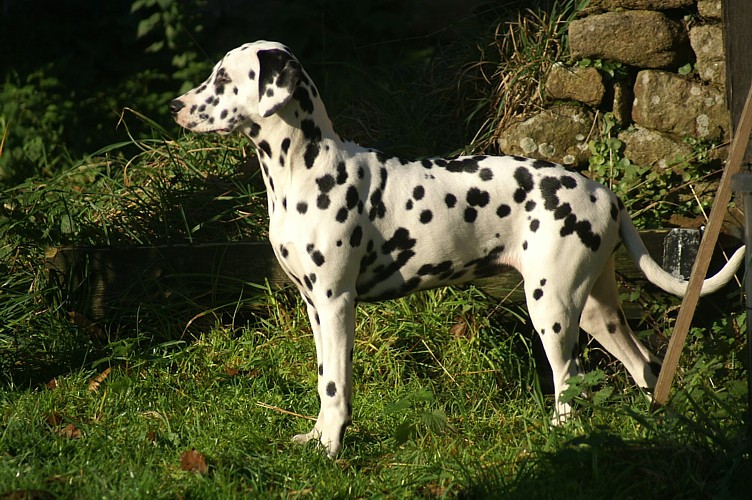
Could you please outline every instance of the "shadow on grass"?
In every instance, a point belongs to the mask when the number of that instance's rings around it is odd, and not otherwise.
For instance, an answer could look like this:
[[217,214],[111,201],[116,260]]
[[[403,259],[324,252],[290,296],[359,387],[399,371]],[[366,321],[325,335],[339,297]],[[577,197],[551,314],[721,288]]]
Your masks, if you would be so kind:
[[678,441],[652,440],[626,442],[617,435],[607,431],[596,431],[587,435],[571,439],[556,451],[539,453],[514,464],[512,472],[503,467],[487,467],[466,475],[466,485],[460,496],[464,498],[734,498],[749,498],[749,492],[752,487],[752,465],[749,458],[749,442],[742,438],[730,440],[734,445],[729,449],[721,449],[706,443],[685,444]]

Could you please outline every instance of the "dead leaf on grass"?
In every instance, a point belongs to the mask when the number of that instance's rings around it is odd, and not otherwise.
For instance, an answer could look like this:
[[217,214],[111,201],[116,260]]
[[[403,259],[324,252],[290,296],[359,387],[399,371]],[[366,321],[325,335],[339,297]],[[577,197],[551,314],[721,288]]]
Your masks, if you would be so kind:
[[47,417],[46,422],[50,426],[53,433],[65,438],[72,439],[80,439],[82,435],[81,431],[72,423],[64,424],[64,417],[59,413],[55,412]]
[[181,465],[180,467],[182,471],[195,472],[201,474],[206,474],[208,471],[208,467],[204,455],[194,449],[183,452],[180,457]]
[[100,386],[108,376],[112,369],[108,367],[108,368],[90,380],[88,386],[88,392],[97,392]]
[[450,333],[454,338],[469,337],[469,326],[466,320],[461,316],[457,316],[455,319],[455,323],[450,329]]
[[56,412],[48,416],[46,420],[48,424],[52,427],[54,427],[58,426],[62,423],[63,419],[61,414],[60,414]]
[[63,437],[70,439],[81,439],[81,431],[74,424],[70,423],[57,429],[57,433]]

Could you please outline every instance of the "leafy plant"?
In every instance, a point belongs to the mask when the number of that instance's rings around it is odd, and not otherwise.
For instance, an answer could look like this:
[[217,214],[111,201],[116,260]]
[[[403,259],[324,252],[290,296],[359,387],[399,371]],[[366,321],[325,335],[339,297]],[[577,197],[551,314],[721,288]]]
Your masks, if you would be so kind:
[[588,58],[582,58],[576,62],[577,66],[584,68],[592,67],[598,70],[612,79],[622,80],[626,78],[627,74],[627,68],[622,63],[618,62],[598,59],[592,60]]
[[420,389],[408,394],[388,407],[387,413],[399,414],[401,422],[395,431],[394,439],[398,445],[404,444],[408,441],[425,437],[429,434],[444,432],[448,426],[447,418],[444,412],[438,409],[430,407],[434,400],[434,395],[430,390]]
[[684,142],[692,146],[693,151],[689,156],[674,158],[663,167],[636,165],[624,155],[625,144],[617,136],[620,129],[610,112],[601,115],[599,136],[589,141],[588,175],[593,179],[609,187],[624,203],[638,227],[664,227],[669,218],[682,217],[692,218],[705,213],[713,199],[702,195],[713,186],[709,181],[719,173],[714,167],[712,151],[717,145],[689,137],[684,138]]

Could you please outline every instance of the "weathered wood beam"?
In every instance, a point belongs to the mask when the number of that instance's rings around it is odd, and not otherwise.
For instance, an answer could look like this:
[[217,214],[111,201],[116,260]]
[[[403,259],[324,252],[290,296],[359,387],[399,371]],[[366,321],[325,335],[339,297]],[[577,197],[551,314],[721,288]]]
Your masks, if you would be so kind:
[[[65,286],[71,306],[95,321],[107,320],[117,311],[137,308],[144,304],[168,304],[178,296],[207,308],[230,304],[240,296],[241,292],[246,295],[254,289],[250,284],[281,286],[290,283],[280,267],[268,242],[240,242],[211,244],[184,244],[150,247],[66,247],[49,249],[46,256],[46,266]],[[517,301],[524,301],[520,275],[511,269],[508,273],[474,282],[495,298]],[[645,284],[645,278],[622,248],[617,253],[617,272],[629,281]],[[651,254],[659,262],[663,261],[664,243],[668,230],[641,231],[642,237]],[[628,315],[634,315],[637,311],[627,309]],[[683,258],[692,257],[691,253],[684,252]]]

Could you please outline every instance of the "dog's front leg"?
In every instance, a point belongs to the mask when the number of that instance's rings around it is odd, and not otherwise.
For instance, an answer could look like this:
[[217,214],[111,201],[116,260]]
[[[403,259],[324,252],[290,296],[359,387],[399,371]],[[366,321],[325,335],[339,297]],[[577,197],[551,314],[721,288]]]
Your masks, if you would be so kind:
[[292,439],[298,443],[305,443],[316,438],[330,457],[336,456],[341,447],[346,427],[351,423],[352,409],[352,359],[354,340],[355,318],[355,308],[354,293],[344,293],[339,295],[315,300],[308,299],[308,312],[314,334],[318,360],[318,391],[320,399],[320,411],[314,428],[306,434],[297,435]]

